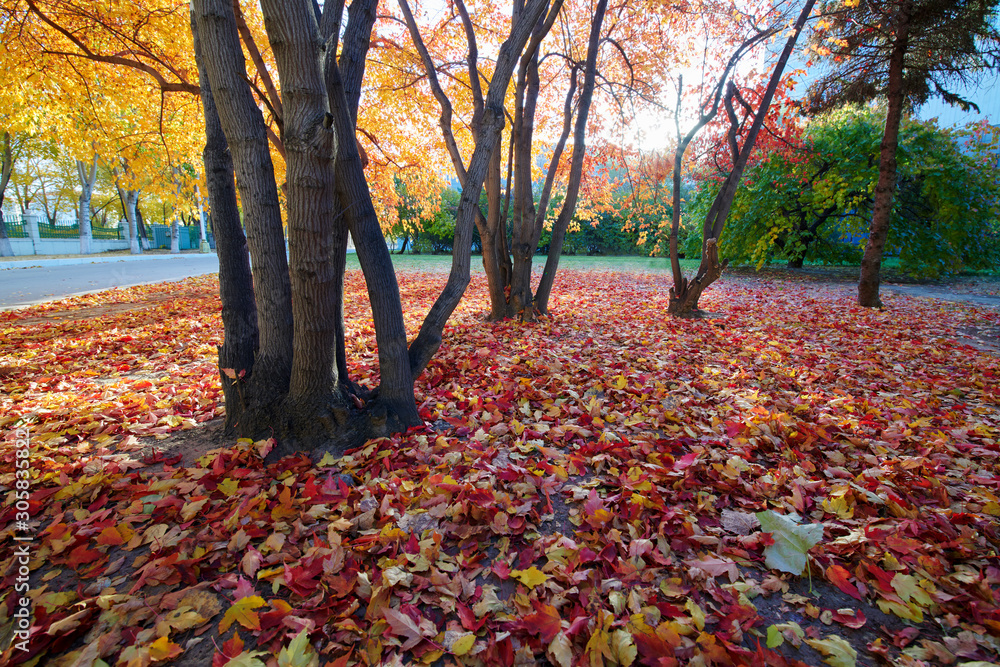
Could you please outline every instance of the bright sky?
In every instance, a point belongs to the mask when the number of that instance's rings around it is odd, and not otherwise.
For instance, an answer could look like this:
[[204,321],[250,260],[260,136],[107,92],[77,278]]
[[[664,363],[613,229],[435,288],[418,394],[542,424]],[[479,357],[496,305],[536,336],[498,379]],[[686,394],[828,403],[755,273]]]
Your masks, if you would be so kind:
[[951,106],[944,103],[939,99],[931,100],[919,110],[918,116],[922,119],[938,118],[939,124],[946,127],[974,122],[986,119],[991,125],[1000,125],[1000,73],[996,72],[983,76],[978,86],[957,92],[969,98],[980,107],[981,113],[977,113],[973,110],[968,112],[963,112],[960,108]]

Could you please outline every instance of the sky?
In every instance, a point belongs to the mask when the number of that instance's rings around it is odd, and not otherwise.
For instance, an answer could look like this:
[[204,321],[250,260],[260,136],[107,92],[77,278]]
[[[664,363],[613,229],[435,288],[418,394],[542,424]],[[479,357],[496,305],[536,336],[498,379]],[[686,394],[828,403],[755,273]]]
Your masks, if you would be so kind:
[[960,92],[980,107],[981,113],[977,113],[973,110],[966,112],[957,107],[953,107],[944,103],[939,99],[930,100],[918,110],[918,118],[925,120],[937,117],[940,126],[947,127],[979,121],[985,119],[992,125],[1000,125],[1000,73],[993,72],[982,77],[978,86]]

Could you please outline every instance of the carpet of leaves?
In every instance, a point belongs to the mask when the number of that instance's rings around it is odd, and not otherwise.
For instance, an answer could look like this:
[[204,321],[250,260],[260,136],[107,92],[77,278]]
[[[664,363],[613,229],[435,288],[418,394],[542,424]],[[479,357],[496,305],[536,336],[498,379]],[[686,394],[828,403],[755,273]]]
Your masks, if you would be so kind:
[[[1000,645],[1000,408],[999,359],[956,342],[954,332],[965,325],[999,323],[996,312],[893,296],[882,311],[857,308],[845,287],[741,277],[720,282],[702,301],[720,317],[697,322],[666,318],[667,277],[567,272],[558,281],[552,316],[533,323],[484,323],[485,284],[476,278],[416,390],[426,426],[368,444],[340,458],[295,456],[264,464],[269,442],[216,441],[191,465],[144,447],[153,439],[204,426],[224,413],[214,356],[222,334],[215,277],[107,292],[0,314],[0,498],[0,576],[0,660],[7,664],[91,665],[210,664],[215,666],[400,664],[707,665],[750,664],[978,664],[995,659]],[[763,551],[774,539],[757,526],[755,513],[765,509],[823,526],[823,540],[809,552],[811,582],[765,568]],[[348,320],[355,378],[374,384],[374,335],[360,274],[351,273]],[[15,643],[19,537],[30,536],[31,635],[24,652]],[[446,278],[439,273],[400,275],[409,326],[413,331]],[[31,433],[30,525],[16,522],[16,429],[25,424]]]

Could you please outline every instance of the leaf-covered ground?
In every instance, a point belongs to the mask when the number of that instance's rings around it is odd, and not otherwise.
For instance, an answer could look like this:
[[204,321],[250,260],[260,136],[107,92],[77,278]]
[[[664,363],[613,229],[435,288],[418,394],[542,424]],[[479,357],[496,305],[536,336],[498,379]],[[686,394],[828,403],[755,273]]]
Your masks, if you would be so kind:
[[[10,664],[374,665],[379,664],[727,665],[732,664],[957,664],[995,661],[1000,647],[1000,466],[1000,368],[996,357],[955,341],[963,328],[1000,325],[997,312],[891,295],[885,311],[859,309],[849,286],[740,277],[724,280],[702,300],[720,318],[681,322],[665,317],[668,277],[582,272],[562,274],[554,299],[554,317],[534,323],[484,324],[485,284],[477,278],[417,390],[426,427],[315,463],[303,455],[264,465],[268,442],[235,442],[220,436],[221,396],[213,357],[221,334],[215,278],[130,288],[0,314],[0,425],[2,432],[0,575],[0,661]],[[350,274],[349,322],[355,377],[364,380],[373,370],[374,335],[359,273]],[[774,524],[818,536],[803,577],[767,567],[786,536]],[[27,423],[31,437],[30,524],[16,523],[15,427]],[[446,276],[404,273],[400,278],[410,328],[414,330]],[[19,546],[30,544],[31,635],[22,652],[15,643]],[[183,459],[168,448],[181,437],[203,454]]]

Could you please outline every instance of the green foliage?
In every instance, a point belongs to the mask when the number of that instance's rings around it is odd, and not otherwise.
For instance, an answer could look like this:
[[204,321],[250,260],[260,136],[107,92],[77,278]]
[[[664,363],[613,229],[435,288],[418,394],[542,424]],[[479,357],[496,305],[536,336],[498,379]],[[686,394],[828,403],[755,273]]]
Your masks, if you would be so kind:
[[[563,247],[562,255],[604,255],[621,256],[650,254],[652,244],[640,244],[641,233],[633,226],[628,226],[620,214],[612,212],[603,212],[598,214],[591,220],[576,220],[579,229],[567,233]],[[552,232],[545,230],[542,234],[539,245],[539,254],[547,254]]]
[[[761,162],[748,169],[745,186],[737,193],[721,248],[723,256],[740,263],[764,264],[781,258],[795,267],[803,262],[858,263],[865,242],[878,175],[878,158],[883,122],[877,110],[846,107],[811,121],[804,132],[802,148],[770,153]],[[956,272],[990,268],[1000,257],[998,222],[1000,218],[1000,193],[996,146],[977,140],[967,141],[969,133],[940,130],[935,124],[910,120],[903,122],[897,156],[899,177],[886,253],[899,258],[901,271],[918,278],[939,278]],[[715,195],[716,185],[701,188],[691,208],[694,219],[703,218]],[[693,238],[686,249],[697,254],[700,238]]]
[[398,239],[408,238],[413,252],[418,254],[425,253],[441,254],[451,252],[455,230],[455,217],[461,192],[449,187],[443,188],[440,193],[439,206],[428,216],[408,194],[405,183],[397,180],[396,185],[400,203],[397,209],[397,223],[389,230],[389,236]]

